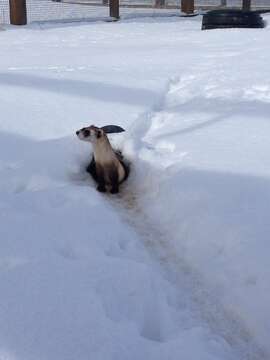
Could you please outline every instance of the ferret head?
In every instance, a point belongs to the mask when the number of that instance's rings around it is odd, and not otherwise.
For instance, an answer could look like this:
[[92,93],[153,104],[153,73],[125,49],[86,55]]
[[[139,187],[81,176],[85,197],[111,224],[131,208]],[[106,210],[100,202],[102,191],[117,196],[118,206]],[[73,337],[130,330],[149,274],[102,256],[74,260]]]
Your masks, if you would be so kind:
[[76,134],[80,140],[86,141],[90,142],[94,144],[101,139],[106,136],[105,132],[101,129],[92,125],[91,126],[83,128],[77,131],[76,130]]

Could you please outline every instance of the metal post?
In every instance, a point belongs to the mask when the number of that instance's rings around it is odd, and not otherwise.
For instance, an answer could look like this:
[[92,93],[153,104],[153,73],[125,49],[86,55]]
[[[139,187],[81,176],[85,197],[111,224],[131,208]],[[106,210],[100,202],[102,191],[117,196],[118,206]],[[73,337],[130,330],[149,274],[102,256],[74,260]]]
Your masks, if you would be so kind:
[[194,0],[181,0],[181,11],[187,14],[193,14],[194,12]]
[[116,19],[119,19],[120,15],[119,17],[119,0],[110,0],[110,16]]
[[26,25],[27,23],[27,15],[26,4],[26,0],[9,0],[10,12],[10,23],[13,25]]
[[251,0],[243,0],[242,3],[242,10],[246,11],[250,11],[251,9]]

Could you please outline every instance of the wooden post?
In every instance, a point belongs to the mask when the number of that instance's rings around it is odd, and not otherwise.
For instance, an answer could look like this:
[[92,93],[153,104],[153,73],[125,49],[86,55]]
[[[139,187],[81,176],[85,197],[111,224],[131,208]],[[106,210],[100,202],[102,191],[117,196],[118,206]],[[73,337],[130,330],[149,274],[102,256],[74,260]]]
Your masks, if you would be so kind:
[[250,11],[251,9],[251,0],[243,0],[242,3],[242,10],[246,11]]
[[194,0],[181,0],[181,12],[183,12],[187,14],[193,14],[194,12]]
[[120,15],[119,17],[119,0],[110,0],[110,16],[116,19],[119,19]]
[[10,12],[10,23],[13,25],[26,25],[27,23],[27,15],[26,4],[26,0],[9,0]]
[[165,6],[165,0],[155,0],[155,7],[158,8],[164,8]]

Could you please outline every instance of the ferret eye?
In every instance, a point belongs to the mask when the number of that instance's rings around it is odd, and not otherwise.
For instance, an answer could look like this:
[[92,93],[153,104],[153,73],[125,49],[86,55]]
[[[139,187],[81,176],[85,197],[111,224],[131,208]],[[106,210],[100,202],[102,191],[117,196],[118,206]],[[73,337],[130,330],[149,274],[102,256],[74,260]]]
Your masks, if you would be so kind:
[[83,131],[84,136],[87,137],[90,135],[90,131],[86,129],[86,130]]
[[98,130],[97,133],[97,138],[100,138],[102,134],[100,130]]

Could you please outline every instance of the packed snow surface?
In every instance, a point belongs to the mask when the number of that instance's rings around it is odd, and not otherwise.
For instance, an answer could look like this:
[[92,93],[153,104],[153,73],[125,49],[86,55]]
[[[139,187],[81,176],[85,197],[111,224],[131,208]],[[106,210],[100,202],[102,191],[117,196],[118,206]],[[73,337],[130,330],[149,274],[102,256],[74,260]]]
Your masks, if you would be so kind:
[[[0,360],[135,360],[139,359],[168,360],[254,360],[270,358],[270,285],[269,248],[270,176],[270,104],[269,29],[200,31],[201,17],[192,18],[164,17],[159,19],[139,18],[112,23],[35,24],[20,28],[8,26],[0,34],[1,53],[0,62],[0,226]],[[131,174],[119,195],[99,194],[84,169],[90,158],[91,145],[78,141],[75,130],[91,124],[101,125],[116,124],[125,128],[127,132],[109,136],[115,147],[120,148],[131,163]]]

